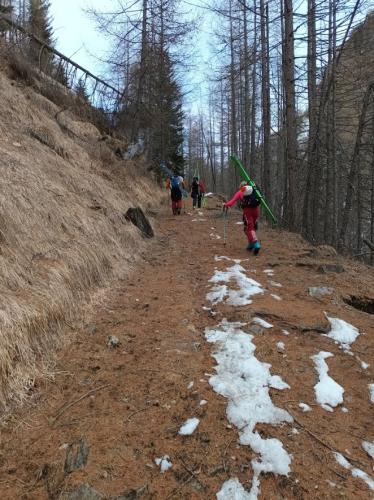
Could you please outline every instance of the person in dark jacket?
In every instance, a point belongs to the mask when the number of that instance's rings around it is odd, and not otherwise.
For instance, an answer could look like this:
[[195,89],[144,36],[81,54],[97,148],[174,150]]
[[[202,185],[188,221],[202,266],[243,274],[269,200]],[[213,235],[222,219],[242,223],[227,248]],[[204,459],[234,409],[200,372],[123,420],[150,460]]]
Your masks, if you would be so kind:
[[200,183],[198,177],[193,177],[192,183],[191,186],[191,197],[193,201],[193,209],[197,208],[195,207],[201,208],[201,205],[202,195]]

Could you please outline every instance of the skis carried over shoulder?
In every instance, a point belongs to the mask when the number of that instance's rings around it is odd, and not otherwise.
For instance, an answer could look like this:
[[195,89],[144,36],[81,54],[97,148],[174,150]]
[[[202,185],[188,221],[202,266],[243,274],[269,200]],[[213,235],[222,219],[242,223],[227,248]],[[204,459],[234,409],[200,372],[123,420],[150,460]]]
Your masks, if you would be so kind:
[[240,173],[243,178],[253,189],[258,200],[260,200],[264,213],[273,223],[273,224],[277,224],[277,220],[275,216],[269,207],[266,201],[261,192],[257,187],[253,180],[252,181],[238,157],[233,155],[229,158],[235,166],[239,169]]

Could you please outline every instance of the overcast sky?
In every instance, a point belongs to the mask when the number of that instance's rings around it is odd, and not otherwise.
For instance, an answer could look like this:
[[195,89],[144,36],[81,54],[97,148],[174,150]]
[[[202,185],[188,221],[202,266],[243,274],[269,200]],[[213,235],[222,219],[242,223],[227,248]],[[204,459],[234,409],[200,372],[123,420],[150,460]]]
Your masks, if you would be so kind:
[[93,7],[99,9],[103,9],[111,4],[111,0],[51,0],[51,11],[54,29],[57,40],[56,48],[72,59],[86,68],[97,74],[102,72],[102,68],[99,61],[94,56],[100,57],[105,55],[109,48],[105,38],[96,32],[94,24],[83,10],[88,7]]
[[[110,46],[106,40],[96,29],[94,23],[83,10],[91,7],[103,11],[111,11],[118,2],[111,0],[50,0],[54,31],[57,39],[56,48],[82,66],[98,76],[105,76],[105,66],[97,59],[104,58],[110,50]],[[207,93],[206,85],[201,83],[206,81],[206,61],[208,57],[207,41],[209,37],[210,24],[205,15],[205,19],[200,17],[200,28],[194,40],[194,55],[193,62],[195,66],[193,70],[188,71],[183,76],[183,83],[184,91],[188,93],[185,98],[185,104],[187,108],[193,108],[196,112],[204,101],[203,93]],[[193,7],[186,0],[185,8],[195,15],[203,12],[206,16],[206,11]],[[198,4],[200,0],[194,0],[193,5]]]

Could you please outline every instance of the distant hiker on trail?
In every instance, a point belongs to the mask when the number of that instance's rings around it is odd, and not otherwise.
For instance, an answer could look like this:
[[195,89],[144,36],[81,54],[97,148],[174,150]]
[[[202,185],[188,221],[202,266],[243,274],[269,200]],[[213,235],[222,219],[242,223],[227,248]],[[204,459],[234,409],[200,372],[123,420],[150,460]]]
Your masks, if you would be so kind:
[[191,195],[193,202],[193,209],[195,209],[197,204],[197,208],[201,208],[201,202],[203,197],[205,193],[205,186],[203,182],[199,181],[198,177],[193,177],[193,179],[191,187]]
[[235,204],[236,201],[240,200],[240,205],[243,210],[244,231],[248,240],[247,251],[253,251],[256,256],[259,252],[261,247],[260,241],[259,243],[256,233],[257,220],[260,214],[260,202],[257,198],[253,188],[244,181],[240,185],[240,189],[234,196],[232,199],[224,204],[224,208],[228,208]]
[[179,176],[178,174],[174,174],[171,178],[169,178],[166,185],[167,189],[170,189],[171,194],[172,206],[172,211],[173,215],[180,215],[182,207],[182,191],[184,188],[184,182],[183,177]]

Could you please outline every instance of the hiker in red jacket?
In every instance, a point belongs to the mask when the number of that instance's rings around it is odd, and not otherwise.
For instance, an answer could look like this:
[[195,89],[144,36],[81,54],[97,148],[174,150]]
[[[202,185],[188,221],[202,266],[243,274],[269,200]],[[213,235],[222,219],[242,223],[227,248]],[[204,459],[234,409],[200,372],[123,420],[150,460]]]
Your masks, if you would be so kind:
[[184,186],[184,182],[183,178],[177,174],[175,174],[167,180],[166,187],[168,189],[170,189],[171,198],[172,202],[172,211],[173,215],[180,215],[182,207],[182,201]]
[[255,255],[258,255],[261,245],[257,237],[255,228],[257,220],[260,214],[260,202],[257,198],[253,188],[244,181],[240,185],[240,190],[236,193],[232,199],[224,204],[224,208],[232,207],[236,201],[240,200],[240,205],[243,210],[244,231],[248,240],[247,251],[253,251]]

